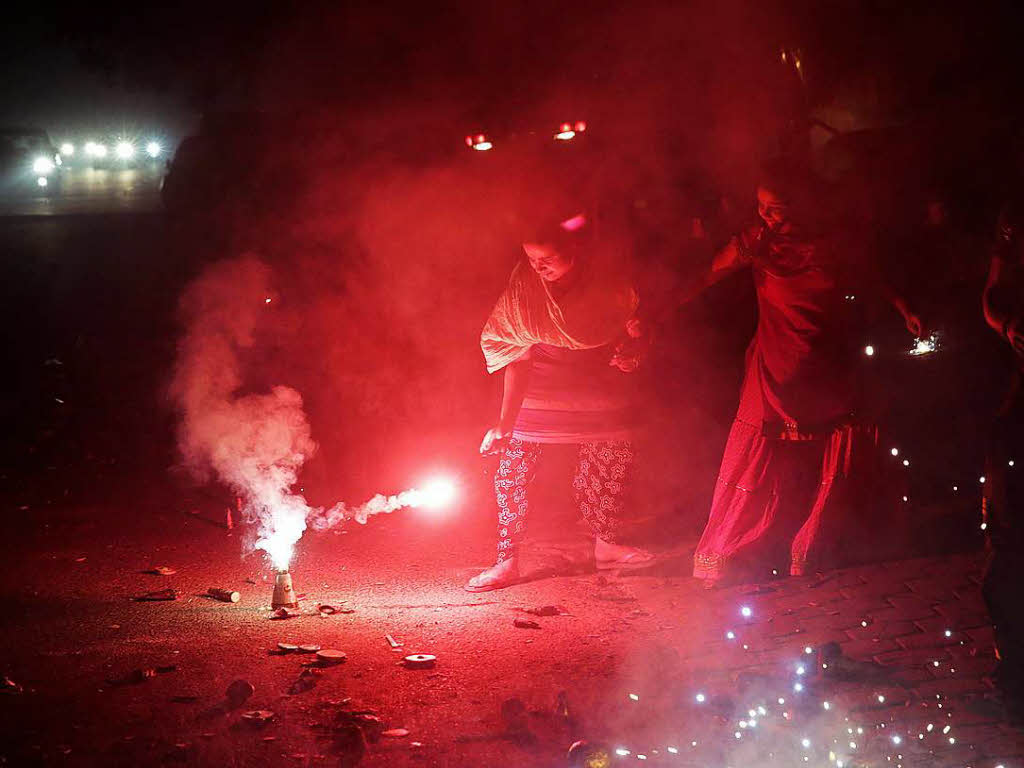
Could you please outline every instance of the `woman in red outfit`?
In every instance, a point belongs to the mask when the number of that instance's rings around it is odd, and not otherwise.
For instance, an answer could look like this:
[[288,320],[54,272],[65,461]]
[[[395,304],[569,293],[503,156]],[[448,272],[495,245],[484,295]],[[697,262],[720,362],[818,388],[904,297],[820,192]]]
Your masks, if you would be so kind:
[[[861,479],[869,473],[876,456],[877,430],[858,421],[855,364],[858,352],[848,336],[844,296],[849,292],[848,273],[833,242],[816,230],[811,214],[813,195],[809,174],[781,167],[767,173],[757,190],[760,224],[738,234],[718,253],[697,287],[710,285],[744,267],[753,271],[759,310],[758,328],[746,354],[746,368],[737,413],[727,441],[708,522],[694,556],[694,574],[709,586],[749,565],[759,569],[786,567],[792,575],[801,575],[826,561],[839,524],[869,488]],[[921,335],[921,324],[900,299],[891,298],[913,334]]]
[[598,568],[638,567],[651,563],[652,554],[618,543],[617,537],[633,465],[631,379],[638,362],[634,341],[639,335],[636,292],[616,254],[604,252],[593,239],[587,218],[581,214],[547,226],[523,243],[523,253],[480,336],[488,372],[504,371],[504,394],[497,423],[484,437],[480,453],[500,455],[494,481],[497,510],[497,562],[464,585],[468,591],[478,592],[504,588],[519,581],[520,552],[530,508],[529,492],[538,462],[546,445],[576,445],[578,460],[572,484],[578,510],[594,532],[594,555]]

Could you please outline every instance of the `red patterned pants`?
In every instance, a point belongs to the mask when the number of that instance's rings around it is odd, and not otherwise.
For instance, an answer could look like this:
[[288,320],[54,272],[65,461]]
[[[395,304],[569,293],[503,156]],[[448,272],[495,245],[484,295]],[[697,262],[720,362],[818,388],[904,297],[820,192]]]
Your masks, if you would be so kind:
[[[630,441],[605,441],[578,444],[578,457],[573,482],[574,500],[582,516],[601,540],[613,543],[621,520],[625,494],[630,480],[634,454]],[[543,448],[542,444],[511,438],[500,456],[494,481],[498,513],[498,563],[515,556],[524,537],[529,506],[528,493]]]

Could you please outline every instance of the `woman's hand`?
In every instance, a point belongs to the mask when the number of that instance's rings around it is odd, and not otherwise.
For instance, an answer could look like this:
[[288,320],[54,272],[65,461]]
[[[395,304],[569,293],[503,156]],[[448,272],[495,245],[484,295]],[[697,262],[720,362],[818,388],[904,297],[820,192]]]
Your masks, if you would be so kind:
[[620,343],[617,347],[609,363],[612,366],[625,373],[631,373],[637,370],[640,364],[640,353],[628,354],[624,349],[625,345]]
[[1024,353],[1024,333],[1018,328],[1016,323],[1009,323],[1006,327],[1006,337],[1016,353]]
[[907,309],[904,313],[904,319],[908,330],[916,338],[922,338],[927,335],[927,328],[919,315]]
[[509,435],[498,425],[488,430],[484,436],[479,449],[480,454],[485,456],[498,454],[504,447],[507,442]]
[[625,373],[632,373],[639,368],[643,354],[649,344],[649,338],[646,327],[639,318],[634,317],[628,321],[625,328],[627,337],[616,345],[609,363],[613,367]]

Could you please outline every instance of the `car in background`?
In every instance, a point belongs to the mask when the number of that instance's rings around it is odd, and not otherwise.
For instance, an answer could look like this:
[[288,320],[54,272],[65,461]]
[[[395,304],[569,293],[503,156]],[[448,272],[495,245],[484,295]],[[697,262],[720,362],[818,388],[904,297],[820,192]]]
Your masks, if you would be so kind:
[[45,130],[33,127],[9,127],[0,129],[0,187],[5,191],[47,191],[59,172],[63,162],[59,153],[53,145]]

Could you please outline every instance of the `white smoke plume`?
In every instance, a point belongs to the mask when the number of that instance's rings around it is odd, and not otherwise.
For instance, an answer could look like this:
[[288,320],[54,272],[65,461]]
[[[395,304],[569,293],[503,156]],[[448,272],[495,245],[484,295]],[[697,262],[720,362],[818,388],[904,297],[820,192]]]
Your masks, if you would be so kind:
[[327,509],[310,507],[302,495],[292,490],[303,464],[317,451],[299,392],[287,386],[275,386],[266,394],[240,394],[244,388],[242,353],[254,345],[257,327],[272,304],[271,269],[253,256],[246,256],[214,265],[189,286],[178,306],[186,330],[180,341],[170,395],[181,414],[177,442],[184,465],[200,480],[218,479],[243,499],[243,517],[254,526],[248,544],[267,553],[276,569],[286,570],[294,547],[311,519],[316,530],[325,530],[351,519],[364,525],[369,516],[408,507],[444,505],[454,491],[450,482],[438,479],[421,490],[411,489],[390,497],[379,494],[360,506],[350,508],[342,501]]
[[177,441],[184,465],[202,480],[214,475],[244,500],[243,517],[254,525],[252,545],[267,552],[275,568],[286,568],[293,546],[305,529],[309,508],[304,498],[291,490],[304,463],[316,450],[299,392],[280,385],[263,394],[239,394],[244,384],[240,353],[253,346],[256,329],[271,302],[270,268],[251,255],[214,265],[188,287],[178,306],[186,330],[179,343],[177,362],[170,393],[181,414]]

